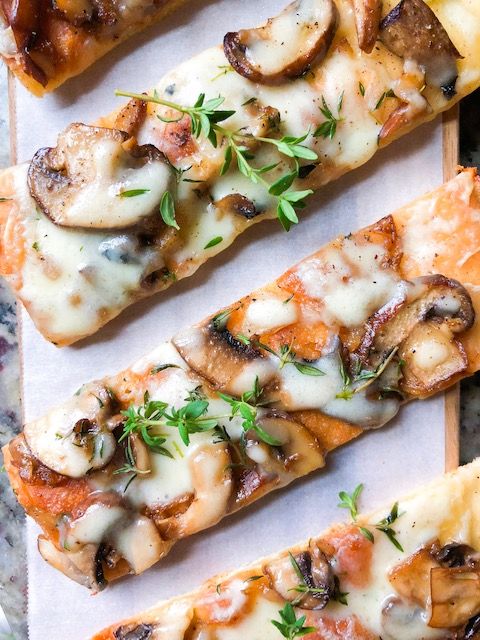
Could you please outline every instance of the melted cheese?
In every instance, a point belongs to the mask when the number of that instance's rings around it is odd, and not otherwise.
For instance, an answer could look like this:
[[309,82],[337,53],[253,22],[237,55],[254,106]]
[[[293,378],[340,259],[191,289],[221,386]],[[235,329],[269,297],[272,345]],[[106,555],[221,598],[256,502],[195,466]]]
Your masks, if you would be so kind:
[[297,269],[297,273],[307,294],[321,303],[320,318],[327,324],[337,324],[351,328],[363,324],[373,312],[380,308],[389,300],[404,295],[407,285],[401,281],[397,273],[384,267],[385,251],[376,244],[365,244],[360,246],[351,239],[346,238],[340,248],[331,247],[310,259],[304,261]]
[[[69,205],[65,217],[68,217],[69,226],[115,228],[127,227],[140,221],[151,214],[153,210],[159,206],[163,194],[171,185],[171,171],[166,162],[160,159],[149,162],[139,168],[125,166],[124,161],[125,154],[119,142],[109,139],[100,139],[88,157],[92,165],[90,169],[95,177],[82,188]],[[148,191],[132,197],[122,197],[121,194],[136,189]]]
[[[142,283],[145,276],[167,264],[174,266],[177,279],[190,275],[206,260],[227,247],[246,227],[263,219],[275,217],[276,201],[260,183],[254,184],[232,165],[226,176],[219,176],[225,150],[224,145],[213,146],[202,137],[188,151],[171,160],[175,165],[189,170],[188,178],[202,180],[202,184],[180,183],[176,199],[176,212],[181,228],[176,243],[158,244],[159,248],[139,247],[137,230],[130,229],[121,234],[88,233],[81,229],[57,229],[35,210],[35,204],[29,196],[25,168],[17,167],[13,171],[16,178],[15,197],[25,229],[26,247],[39,246],[39,252],[27,250],[20,275],[23,285],[18,292],[41,331],[53,341],[67,344],[93,332],[144,293]],[[400,79],[403,73],[403,62],[380,45],[369,55],[358,52],[351,3],[338,0],[337,5],[340,15],[338,33],[346,36],[335,39],[325,59],[304,78],[276,86],[256,85],[234,72],[218,76],[218,68],[227,64],[222,47],[209,49],[170,72],[156,87],[159,95],[183,105],[193,105],[200,93],[225,96],[224,108],[236,111],[225,124],[231,130],[255,130],[259,123],[245,103],[254,97],[259,105],[272,107],[280,113],[282,135],[302,135],[306,130],[314,131],[325,119],[319,108],[322,96],[338,121],[334,139],[309,137],[304,143],[316,151],[321,164],[300,187],[318,187],[366,161],[376,152],[378,135],[382,126],[375,113],[375,102]],[[458,92],[468,92],[480,83],[478,34],[480,19],[479,9],[469,0],[435,2],[435,9],[464,57],[459,63]],[[349,308],[348,299],[356,295],[361,283],[346,285],[341,290],[328,293],[326,310],[334,317],[336,308],[348,325],[367,313],[370,306]],[[140,208],[150,199],[157,200],[164,177],[144,174],[141,180],[125,178],[125,187],[151,188],[151,193],[120,202],[112,208],[113,216],[120,216],[123,206],[129,209],[128,215],[138,215],[129,208]],[[299,39],[294,36],[312,13],[315,3],[303,2],[301,19],[281,18],[274,28],[275,39],[285,41],[283,51],[296,47]],[[251,221],[234,212],[219,212],[213,202],[230,193],[239,193],[252,200],[260,214]],[[166,109],[150,105],[147,117],[138,134],[139,144],[160,145],[166,126],[155,117]],[[289,161],[278,154],[274,146],[266,144],[254,152],[259,164],[281,163],[267,177],[273,181],[290,169]],[[107,208],[116,201],[94,184],[85,190],[81,211],[88,213],[91,199],[102,201]],[[374,286],[368,274],[362,284],[370,291],[372,304],[382,298],[391,287],[386,276]],[[427,87],[424,93],[434,110],[445,109],[449,104],[438,90]],[[255,45],[264,48],[266,68],[278,63],[276,56],[269,57],[266,42]],[[147,293],[167,287],[172,281],[159,278]],[[212,248],[204,248],[217,236],[223,240]],[[365,85],[365,97],[359,93],[359,81]]]
[[328,5],[319,4],[317,0],[304,0],[292,10],[288,8],[278,16],[270,21],[268,28],[268,38],[261,28],[258,35],[253,30],[253,35],[247,42],[246,55],[253,65],[258,68],[264,74],[271,74],[288,65],[293,61],[309,52],[315,45],[317,40],[321,35],[324,20],[323,11]]
[[429,340],[425,339],[425,340],[415,345],[415,351],[413,355],[415,364],[421,369],[426,370],[432,370],[446,361],[450,355],[450,350],[446,344],[432,338]]
[[255,334],[261,335],[272,330],[276,330],[284,326],[295,323],[298,319],[298,307],[292,299],[287,305],[284,300],[267,294],[254,299],[249,305],[247,309],[243,327],[246,336],[250,336]]
[[[353,640],[358,637],[381,637],[387,640],[439,640],[448,636],[448,630],[428,627],[428,613],[406,599],[401,601],[388,579],[389,571],[427,544],[438,538],[441,545],[451,542],[468,545],[480,551],[480,539],[478,535],[480,516],[479,480],[480,474],[480,458],[472,463],[440,479],[409,496],[399,501],[399,516],[392,526],[404,552],[398,550],[384,534],[374,529],[372,525],[385,517],[391,507],[386,507],[368,515],[358,517],[357,523],[373,532],[375,540],[371,548],[372,558],[363,586],[356,586],[349,581],[346,573],[339,576],[342,590],[348,591],[347,606],[331,600],[324,609],[315,611],[296,609],[296,618],[306,614],[306,625],[313,626],[320,637]],[[247,606],[241,595],[245,577],[262,575],[264,567],[277,556],[260,561],[246,569],[218,579],[220,590],[211,594],[206,600],[204,589],[160,605],[146,614],[135,617],[136,624],[149,620],[169,621],[172,607],[190,608],[191,613],[199,607],[209,612],[212,622],[205,625],[201,638],[209,639],[212,631],[219,640],[280,640],[281,634],[270,621],[280,621],[279,610],[286,604],[277,592],[262,587],[250,599]],[[325,540],[328,549],[330,536],[338,537],[342,530],[335,527],[320,536],[319,541]],[[362,553],[361,545],[348,548],[347,560],[354,565],[356,553]],[[170,636],[168,640],[184,640],[186,626]],[[304,543],[290,550],[294,555],[305,550],[309,543]],[[330,560],[334,571],[338,568],[335,554]],[[234,585],[231,592],[223,586]],[[337,631],[332,631],[337,621]],[[365,632],[358,631],[358,624]],[[208,584],[216,584],[213,578]]]
[[24,433],[27,441],[34,455],[50,468],[57,472],[70,477],[79,478],[84,476],[93,469],[104,467],[114,454],[117,444],[115,438],[109,431],[101,429],[90,437],[90,446],[79,446],[75,441],[74,427],[77,422],[89,416],[89,407],[93,416],[98,408],[97,399],[92,395],[87,406],[79,404],[76,397],[53,410],[43,418],[25,425]]

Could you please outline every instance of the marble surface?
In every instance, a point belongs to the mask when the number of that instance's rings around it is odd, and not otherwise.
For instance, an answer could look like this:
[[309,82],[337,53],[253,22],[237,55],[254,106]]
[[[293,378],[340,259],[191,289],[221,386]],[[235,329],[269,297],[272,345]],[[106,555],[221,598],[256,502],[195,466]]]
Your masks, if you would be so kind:
[[[11,627],[11,635],[2,626],[2,618],[0,614],[0,640],[27,640],[25,619],[27,587],[26,582],[23,513],[18,506],[8,485],[5,474],[0,475],[0,601]],[[16,311],[15,302],[7,288],[0,280],[0,447],[20,430],[21,417]],[[477,436],[477,425],[480,421],[480,374],[463,382],[461,388],[461,462],[465,463],[480,454],[480,440]],[[461,164],[480,166],[480,91],[462,103],[461,116]],[[7,75],[4,67],[0,65],[0,169],[9,164],[8,110],[7,99]]]

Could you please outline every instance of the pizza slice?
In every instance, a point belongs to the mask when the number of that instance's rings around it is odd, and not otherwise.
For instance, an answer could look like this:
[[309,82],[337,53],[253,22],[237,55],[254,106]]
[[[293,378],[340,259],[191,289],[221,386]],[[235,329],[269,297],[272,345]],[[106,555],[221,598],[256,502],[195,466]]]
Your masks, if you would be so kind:
[[94,640],[274,640],[302,638],[309,640],[477,640],[480,630],[480,608],[479,523],[480,459],[423,487],[386,508],[367,515],[357,515],[357,501],[362,485],[351,494],[340,492],[341,505],[350,509],[352,522],[334,525],[317,537],[237,571],[212,578],[193,593],[175,598],[121,623],[115,624],[94,636]]
[[41,96],[55,89],[70,78],[79,74],[116,46],[138,32],[162,19],[181,4],[183,0],[148,0],[144,2],[116,2],[112,0],[0,0],[0,55],[13,73],[34,95]]
[[[45,338],[64,346],[93,333],[134,302],[194,273],[206,260],[227,248],[243,230],[259,221],[277,217],[287,230],[298,221],[298,212],[313,190],[367,161],[382,146],[444,110],[480,84],[480,5],[466,0],[439,0],[433,4],[435,15],[423,0],[403,0],[395,9],[390,1],[383,4],[391,11],[376,25],[378,38],[370,54],[360,48],[349,0],[298,0],[263,29],[226,34],[224,48],[211,48],[168,74],[151,94],[135,94],[123,109],[91,126],[73,123],[59,136],[57,147],[38,150],[32,161],[0,173],[0,273],[7,279]],[[283,27],[289,35],[278,41]]]
[[43,529],[38,550],[47,561],[81,584],[97,591],[126,573],[141,573],[166,555],[178,540],[207,528],[268,493],[324,466],[327,453],[370,429],[379,428],[395,416],[404,402],[436,393],[480,368],[479,329],[474,315],[479,311],[480,182],[471,168],[433,192],[363,230],[335,240],[269,284],[177,336],[123,372],[83,385],[71,399],[32,423],[4,449],[5,466],[19,502]]

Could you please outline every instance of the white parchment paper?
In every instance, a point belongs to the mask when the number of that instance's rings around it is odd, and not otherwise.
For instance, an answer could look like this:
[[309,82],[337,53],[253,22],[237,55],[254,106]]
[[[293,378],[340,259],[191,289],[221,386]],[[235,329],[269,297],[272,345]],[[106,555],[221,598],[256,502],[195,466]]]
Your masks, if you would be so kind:
[[[126,579],[94,597],[49,567],[36,551],[37,527],[28,522],[29,591],[29,627],[31,640],[83,640],[107,624],[155,604],[160,599],[188,591],[215,572],[232,569],[316,533],[336,519],[345,517],[336,507],[338,490],[350,490],[361,481],[367,486],[361,503],[365,510],[392,501],[395,496],[444,471],[444,411],[443,396],[406,407],[388,427],[368,433],[330,456],[327,468],[225,520],[220,526],[178,544],[166,560],[141,576]],[[175,285],[166,293],[134,306],[92,338],[76,346],[59,350],[42,339],[24,312],[23,317],[24,405],[26,421],[37,418],[52,405],[69,397],[84,381],[120,370],[178,330],[281,274],[287,267],[313,251],[333,237],[372,222],[442,182],[441,126],[438,120],[381,152],[369,164],[334,183],[313,198],[301,224],[286,235],[274,221],[251,228],[231,249],[219,255],[193,277]],[[116,87],[140,92],[154,84],[171,66],[220,41],[226,31],[259,23],[282,7],[284,0],[196,0],[162,24],[130,40],[77,79],[72,80],[53,95],[38,101],[18,85],[16,122],[18,161],[27,160],[38,147],[55,144],[57,132],[72,121],[90,121],[119,104],[113,93]]]

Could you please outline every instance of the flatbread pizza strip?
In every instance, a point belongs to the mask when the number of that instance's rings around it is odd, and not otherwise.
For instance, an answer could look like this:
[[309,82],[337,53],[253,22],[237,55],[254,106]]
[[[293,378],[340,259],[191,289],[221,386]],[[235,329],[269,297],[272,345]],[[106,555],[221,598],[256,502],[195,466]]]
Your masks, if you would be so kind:
[[70,78],[79,74],[112,49],[138,32],[163,19],[182,4],[184,0],[167,0],[140,2],[117,3],[110,0],[1,0],[0,5],[0,55],[9,68],[28,90],[39,97],[54,90]]
[[477,635],[480,622],[479,510],[480,464],[480,459],[417,490],[394,504],[370,514],[357,516],[355,522],[338,524],[305,542],[254,563],[243,569],[214,577],[190,594],[174,598],[128,620],[115,624],[94,636],[93,640],[201,640],[205,639],[226,640],[277,640],[300,637],[310,640],[417,640],[421,638],[440,638],[444,640],[473,640]]
[[271,283],[179,334],[125,371],[85,385],[71,399],[27,426],[4,450],[5,465],[18,500],[43,529],[38,548],[45,559],[71,578],[95,591],[126,573],[140,573],[164,557],[178,540],[209,527],[266,494],[324,466],[326,454],[367,430],[381,427],[396,415],[403,403],[441,391],[480,367],[478,348],[478,306],[480,226],[479,178],[468,168],[446,184],[369,227],[331,242]]
[[[304,0],[269,23],[269,28],[228,34],[225,46],[207,50],[168,74],[149,96],[141,94],[117,112],[97,122],[98,128],[76,123],[60,134],[56,148],[39,150],[30,164],[19,165],[0,174],[1,270],[42,334],[56,345],[66,345],[93,333],[131,304],[194,273],[202,263],[227,248],[248,226],[277,216],[286,228],[294,224],[304,200],[317,188],[366,162],[379,148],[446,109],[480,84],[480,5],[466,0],[439,0],[432,4],[435,14],[420,0],[402,2],[411,12],[395,10],[391,1],[383,3],[387,15],[380,24],[379,39],[370,54],[360,50],[350,0]],[[316,37],[300,44],[297,28]],[[250,63],[241,56],[242,46],[252,53]],[[432,51],[439,68],[433,73]],[[302,57],[291,59],[294,52],[302,50]],[[303,77],[291,78],[302,69]]]

